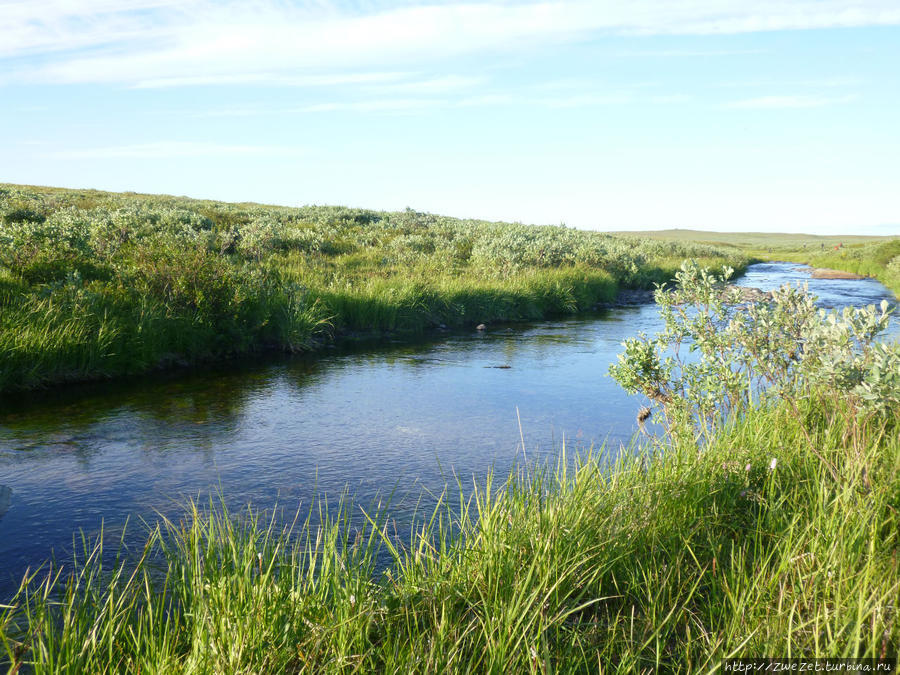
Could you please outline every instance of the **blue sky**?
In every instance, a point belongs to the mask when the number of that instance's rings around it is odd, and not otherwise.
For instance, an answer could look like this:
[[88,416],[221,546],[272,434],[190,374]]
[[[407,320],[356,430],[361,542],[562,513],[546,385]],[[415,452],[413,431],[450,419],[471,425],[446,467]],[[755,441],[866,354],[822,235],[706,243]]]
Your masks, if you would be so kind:
[[383,209],[411,208],[455,216],[570,225],[603,230],[686,227],[699,229],[900,234],[900,1],[716,0],[399,1],[259,0],[248,2],[193,0],[0,0],[0,181],[7,182],[188,195],[193,197],[286,204],[337,204]]

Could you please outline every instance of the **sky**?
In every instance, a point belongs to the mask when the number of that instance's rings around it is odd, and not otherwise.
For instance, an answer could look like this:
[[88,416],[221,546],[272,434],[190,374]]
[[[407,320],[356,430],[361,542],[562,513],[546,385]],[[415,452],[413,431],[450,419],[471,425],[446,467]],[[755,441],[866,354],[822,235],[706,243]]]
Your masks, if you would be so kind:
[[557,0],[453,1],[383,0],[0,0],[0,182],[153,193],[287,205],[330,204],[390,210],[409,208],[459,217],[567,225],[602,230],[689,228],[723,230],[900,235],[900,0]]

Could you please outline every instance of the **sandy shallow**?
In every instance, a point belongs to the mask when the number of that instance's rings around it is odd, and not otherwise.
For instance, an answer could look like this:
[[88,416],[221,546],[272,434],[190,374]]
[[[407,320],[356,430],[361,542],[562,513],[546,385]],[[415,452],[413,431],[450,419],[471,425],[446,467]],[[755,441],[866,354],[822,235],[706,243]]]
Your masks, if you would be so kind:
[[821,268],[814,268],[811,272],[811,277],[818,279],[862,279],[866,277],[860,275],[844,271]]

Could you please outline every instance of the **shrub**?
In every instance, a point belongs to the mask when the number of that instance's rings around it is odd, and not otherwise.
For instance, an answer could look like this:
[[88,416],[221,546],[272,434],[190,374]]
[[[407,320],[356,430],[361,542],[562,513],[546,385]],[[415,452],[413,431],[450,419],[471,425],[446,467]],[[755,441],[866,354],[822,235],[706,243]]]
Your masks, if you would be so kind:
[[799,411],[798,399],[822,392],[844,401],[843,409],[860,421],[884,416],[900,409],[900,345],[877,344],[874,339],[888,325],[888,302],[862,309],[845,308],[842,313],[818,311],[808,290],[785,286],[771,294],[769,301],[744,302],[740,289],[725,286],[733,271],[727,268],[718,276],[687,261],[682,266],[673,288],[659,287],[655,295],[666,328],[654,338],[643,334],[624,342],[625,351],[609,371],[629,393],[642,393],[661,409],[669,431],[676,435],[709,437],[720,429],[723,422],[745,412],[755,401],[764,403],[782,398]]

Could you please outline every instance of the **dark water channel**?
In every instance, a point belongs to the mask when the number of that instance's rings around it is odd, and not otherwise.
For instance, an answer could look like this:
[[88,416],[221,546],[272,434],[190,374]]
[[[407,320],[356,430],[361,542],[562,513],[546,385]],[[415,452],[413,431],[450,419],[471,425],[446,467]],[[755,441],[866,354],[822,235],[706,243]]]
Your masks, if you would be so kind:
[[[519,417],[528,460],[557,458],[563,439],[570,450],[606,443],[606,452],[617,452],[636,432],[635,415],[643,401],[625,395],[606,373],[626,337],[660,328],[655,305],[617,308],[581,317],[449,334],[413,343],[343,347],[312,357],[278,358],[185,374],[149,377],[134,381],[75,387],[0,400],[0,602],[11,594],[23,572],[52,556],[68,560],[79,530],[93,537],[102,525],[115,531],[129,518],[153,520],[157,512],[177,517],[186,499],[220,490],[228,504],[293,508],[323,494],[333,501],[346,490],[358,504],[369,504],[394,490],[392,514],[408,520],[424,490],[438,492],[457,475],[466,483],[482,479],[492,467],[503,477],[522,458]],[[807,282],[826,307],[877,303],[892,295],[876,281],[813,280],[802,266],[779,263],[752,266],[739,283],[767,290],[788,282]],[[141,525],[128,526],[139,540]],[[896,319],[891,332],[900,335]]]

